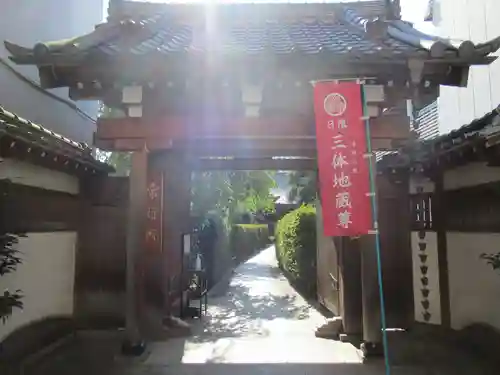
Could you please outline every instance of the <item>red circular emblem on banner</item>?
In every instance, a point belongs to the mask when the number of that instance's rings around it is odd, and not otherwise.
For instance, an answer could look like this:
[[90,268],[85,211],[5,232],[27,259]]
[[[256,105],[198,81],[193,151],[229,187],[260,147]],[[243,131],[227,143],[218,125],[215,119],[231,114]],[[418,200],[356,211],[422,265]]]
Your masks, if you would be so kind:
[[324,109],[327,114],[334,117],[343,115],[347,108],[347,101],[344,96],[338,93],[331,93],[325,97],[324,102]]

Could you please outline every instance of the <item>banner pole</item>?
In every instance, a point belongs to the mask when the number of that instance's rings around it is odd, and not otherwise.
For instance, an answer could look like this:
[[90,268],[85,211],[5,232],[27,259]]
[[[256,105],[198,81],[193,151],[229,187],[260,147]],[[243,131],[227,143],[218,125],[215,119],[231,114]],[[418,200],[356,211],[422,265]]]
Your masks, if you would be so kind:
[[382,269],[381,252],[380,237],[378,225],[378,212],[376,192],[376,177],[375,175],[376,161],[373,160],[375,156],[372,151],[370,127],[370,123],[368,115],[367,105],[365,93],[363,84],[361,85],[361,89],[365,128],[367,148],[369,156],[369,177],[371,194],[371,202],[373,226],[375,237],[375,245],[377,265],[377,271],[379,290],[382,335],[384,358],[386,371],[386,375],[390,375],[391,371],[390,366],[388,346],[387,329],[385,303],[383,285]]

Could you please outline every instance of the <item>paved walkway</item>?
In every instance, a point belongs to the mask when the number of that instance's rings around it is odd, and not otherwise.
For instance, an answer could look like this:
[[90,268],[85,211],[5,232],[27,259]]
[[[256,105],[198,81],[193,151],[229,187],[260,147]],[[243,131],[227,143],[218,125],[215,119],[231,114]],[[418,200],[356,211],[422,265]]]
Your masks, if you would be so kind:
[[[363,364],[359,351],[350,344],[315,338],[314,329],[324,322],[324,318],[299,295],[291,287],[277,267],[273,247],[265,250],[238,268],[226,292],[217,298],[210,298],[208,314],[195,328],[195,336],[185,339],[172,339],[168,341],[150,344],[150,351],[143,361],[132,363],[115,360],[119,344],[111,340],[80,341],[67,348],[47,364],[36,368],[32,375],[57,375],[61,374],[86,375],[116,374],[125,375],[259,375],[380,375],[384,374],[383,362],[379,361],[373,364]],[[442,362],[446,368],[425,365],[403,361],[391,370],[394,375],[411,375],[438,374],[443,375],[490,374],[475,367],[467,368],[458,363],[463,355],[446,355]],[[412,358],[413,348],[409,352]]]
[[[171,358],[171,362],[176,360],[185,363],[361,363],[361,356],[354,346],[338,342],[315,338],[314,329],[325,322],[325,318],[313,308],[293,289],[277,267],[274,247],[265,250],[238,268],[225,294],[218,298],[211,298],[207,316],[204,325],[195,330],[195,336],[184,343],[183,358]],[[145,364],[166,364],[165,355],[172,343],[168,342],[153,346],[153,352]]]

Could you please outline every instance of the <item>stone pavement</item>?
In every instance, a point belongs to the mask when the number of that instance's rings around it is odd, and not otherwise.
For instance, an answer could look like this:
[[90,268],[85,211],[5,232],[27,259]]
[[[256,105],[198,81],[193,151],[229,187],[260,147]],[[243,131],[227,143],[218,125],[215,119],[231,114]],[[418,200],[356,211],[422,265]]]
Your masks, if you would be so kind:
[[[202,321],[194,326],[194,336],[184,339],[180,338],[150,344],[148,353],[143,360],[132,362],[117,360],[119,344],[117,339],[78,340],[57,353],[48,361],[38,366],[30,375],[88,374],[161,375],[203,374],[210,375],[255,375],[259,374],[280,375],[337,375],[373,375],[384,374],[383,362],[379,361],[362,365],[361,353],[351,344],[315,338],[314,329],[325,321],[324,317],[307,303],[289,284],[277,267],[274,250],[271,246],[238,268],[225,293],[209,301],[208,315]],[[434,366],[425,361],[421,362],[413,360],[409,345],[410,360],[400,360],[392,370],[392,374],[419,375],[428,374],[457,375],[490,373],[463,359],[453,357],[454,351]]]
[[[237,269],[225,294],[220,297],[210,299],[208,313],[203,325],[195,328],[195,335],[184,343],[182,358],[173,358],[167,362],[180,361],[184,363],[361,363],[362,359],[359,352],[350,344],[319,339],[314,336],[314,329],[325,322],[325,318],[305,301],[289,284],[278,268],[273,247],[263,251]],[[156,343],[152,348],[152,352],[145,365],[155,365],[166,364],[165,355],[172,343]]]

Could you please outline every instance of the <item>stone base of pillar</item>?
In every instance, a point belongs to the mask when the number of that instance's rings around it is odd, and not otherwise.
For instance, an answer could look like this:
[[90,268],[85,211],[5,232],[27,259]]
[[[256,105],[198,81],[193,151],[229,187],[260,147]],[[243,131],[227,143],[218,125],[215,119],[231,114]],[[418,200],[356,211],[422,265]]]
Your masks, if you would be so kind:
[[365,358],[381,357],[384,355],[383,344],[379,342],[374,343],[370,342],[363,342],[360,346],[360,348],[363,353]]
[[349,343],[356,347],[361,347],[362,342],[362,335],[358,334],[346,334],[344,333],[339,335],[339,339],[340,341],[345,343]]
[[121,349],[121,353],[123,356],[130,357],[138,357],[144,354],[146,350],[146,343],[143,341],[132,342],[128,340],[124,340],[122,344]]

